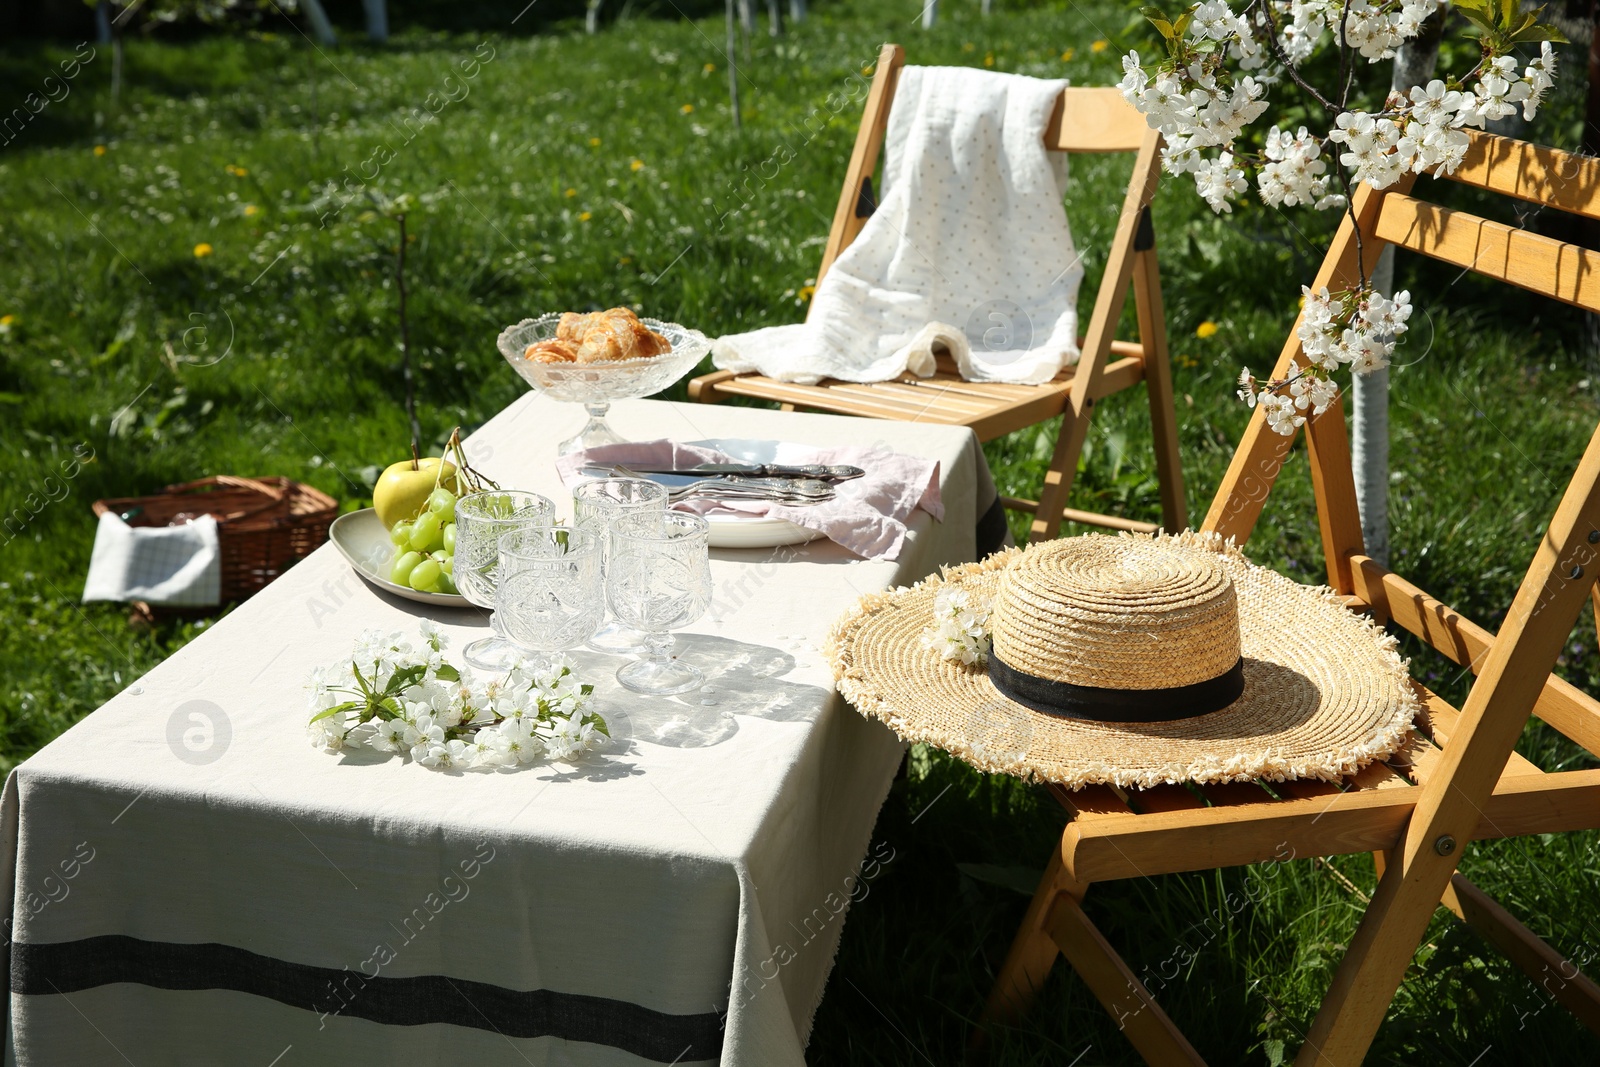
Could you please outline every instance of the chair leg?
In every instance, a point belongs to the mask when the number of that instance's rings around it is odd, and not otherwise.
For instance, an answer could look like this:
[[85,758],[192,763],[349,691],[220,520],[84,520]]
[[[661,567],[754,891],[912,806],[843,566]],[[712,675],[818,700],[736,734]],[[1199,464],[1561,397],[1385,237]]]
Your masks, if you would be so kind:
[[1140,340],[1144,355],[1144,376],[1149,404],[1164,529],[1169,533],[1181,532],[1188,525],[1184,482],[1181,463],[1175,401],[1156,253],[1153,247],[1137,253],[1133,275],[1134,292]]
[[1027,1012],[1060,953],[1065,954],[1070,965],[1149,1064],[1159,1067],[1205,1063],[1141,982],[1084,913],[1079,905],[1089,886],[1075,881],[1065,872],[1059,848],[1054,851],[988,999],[971,1043],[974,1048],[982,1046],[989,1026],[1013,1023]]
[[1441,902],[1538,985],[1543,992],[1571,1012],[1578,1022],[1593,1033],[1600,1035],[1600,988],[1572,962],[1535,934],[1459,872],[1454,876]]
[[1075,896],[1059,895],[1049,920],[1050,934],[1076,972],[1087,985],[1145,1061],[1153,1067],[1204,1067],[1203,1059],[1156,1002],[1151,994],[1081,909]]
[[[1440,902],[1522,971],[1549,996],[1563,1006],[1587,1029],[1600,1036],[1600,986],[1580,971],[1576,965],[1535,934],[1464,876],[1457,872],[1452,878]],[[1374,852],[1373,857],[1379,879],[1391,861],[1385,852]]]
[[1092,397],[1085,400],[1082,412],[1075,409],[1071,399],[1063,414],[1057,443],[1047,471],[1029,536],[1030,543],[1051,540],[1058,536],[1063,519],[1063,512],[1070,494],[1095,402]]
[[1295,1059],[1295,1067],[1356,1067],[1362,1062],[1439,902],[1441,891],[1420,878],[1411,879],[1399,859],[1398,848],[1389,856],[1372,898]]
[[1058,894],[1075,892],[1080,898],[1087,887],[1079,887],[1066,876],[1059,847],[1052,850],[1051,858],[993,986],[973,1038],[974,1046],[981,1044],[986,1027],[993,1023],[1010,1024],[1025,1015],[1052,968],[1060,951],[1045,925]]

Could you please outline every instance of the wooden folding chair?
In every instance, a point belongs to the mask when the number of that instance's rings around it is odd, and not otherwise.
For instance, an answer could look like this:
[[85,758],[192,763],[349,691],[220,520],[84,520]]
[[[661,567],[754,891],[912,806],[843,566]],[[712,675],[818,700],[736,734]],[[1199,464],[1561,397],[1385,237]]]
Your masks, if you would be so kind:
[[[1592,754],[1600,754],[1600,703],[1551,673],[1600,572],[1600,428],[1595,432],[1546,531],[1538,535],[1527,574],[1498,635],[1479,626],[1365,555],[1342,405],[1307,424],[1308,450],[1329,584],[1356,610],[1404,628],[1477,677],[1460,711],[1417,684],[1422,709],[1405,750],[1334,785],[1312,782],[1274,783],[1272,793],[1254,783],[1202,787],[1199,796],[1179,786],[1128,792],[1107,787],[1053,791],[1071,816],[988,1001],[988,1022],[1016,1018],[1062,952],[1150,1064],[1198,1063],[1198,1055],[1079,906],[1093,882],[1370,850],[1380,871],[1377,887],[1295,1062],[1300,1065],[1360,1063],[1440,902],[1479,932],[1599,1035],[1600,988],[1459,873],[1456,866],[1472,840],[1600,828],[1600,768],[1548,774],[1512,749],[1531,713]],[[1383,193],[1361,186],[1352,205],[1363,240],[1346,217],[1313,284],[1337,291],[1356,284],[1358,255],[1369,272],[1388,243],[1590,310],[1600,312],[1600,253],[1413,198],[1410,179]],[[1600,220],[1600,161],[1476,132],[1455,182]],[[1203,526],[1243,544],[1251,532],[1292,443],[1267,427],[1259,409],[1251,420]],[[1303,358],[1292,330],[1273,375],[1284,378]]]
[[[939,356],[937,374],[926,380],[907,374],[892,381],[866,384],[827,380],[814,386],[785,383],[760,375],[718,371],[691,381],[688,395],[704,403],[739,396],[778,402],[785,410],[804,409],[895,420],[970,426],[984,442],[1054,418],[1064,419],[1039,499],[1001,498],[1005,507],[1034,513],[1031,540],[1055,538],[1063,520],[1121,530],[1153,531],[1155,524],[1066,507],[1094,405],[1102,398],[1145,381],[1152,419],[1163,527],[1176,532],[1186,525],[1186,508],[1154,236],[1149,207],[1160,172],[1160,135],[1113,88],[1067,88],[1043,134],[1047,148],[1074,153],[1138,153],[1086,337],[1080,340],[1081,359],[1050,382],[1038,386],[965,382],[950,358]],[[889,43],[881,51],[818,275],[819,282],[843,250],[855,239],[876,206],[872,181],[886,133],[890,106],[904,60],[904,49]],[[1113,340],[1130,281],[1134,288],[1140,343]]]

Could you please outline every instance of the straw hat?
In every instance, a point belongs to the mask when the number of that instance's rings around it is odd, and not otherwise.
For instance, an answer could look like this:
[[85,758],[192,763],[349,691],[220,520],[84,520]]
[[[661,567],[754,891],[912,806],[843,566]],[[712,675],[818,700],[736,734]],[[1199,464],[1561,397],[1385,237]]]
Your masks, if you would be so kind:
[[[1395,640],[1367,619],[1349,612],[1329,589],[1306,587],[1250,562],[1231,544],[1213,535],[1187,533],[1174,536],[1085,536],[1012,549],[905,588],[866,598],[834,626],[829,645],[838,690],[864,714],[882,720],[905,740],[931,743],[982,769],[1077,787],[1091,783],[1146,787],[1164,783],[1338,778],[1393,753],[1404,742],[1418,704]],[[952,593],[979,617],[988,605],[992,649],[986,661],[967,665],[946,656],[935,633],[935,603],[949,611]]]

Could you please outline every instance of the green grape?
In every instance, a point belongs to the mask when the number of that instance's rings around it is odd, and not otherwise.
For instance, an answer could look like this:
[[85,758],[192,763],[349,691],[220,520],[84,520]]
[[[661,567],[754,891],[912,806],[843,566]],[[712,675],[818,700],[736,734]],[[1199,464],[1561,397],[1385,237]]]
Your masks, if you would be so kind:
[[456,539],[456,524],[453,522],[446,524],[443,530],[443,544],[445,551],[453,555]]
[[447,556],[441,563],[441,568],[446,576],[450,576],[453,580],[453,556]]
[[411,524],[403,520],[394,524],[390,534],[391,542],[397,545],[406,545],[409,539],[412,528]]
[[426,511],[415,522],[408,542],[411,548],[420,552],[425,552],[442,545],[442,516],[436,512]]
[[409,582],[412,589],[419,591],[434,591],[442,573],[439,563],[432,559],[425,558],[410,571]]
[[442,486],[435,488],[429,497],[426,506],[428,511],[438,513],[447,513],[452,514],[457,498],[454,494]]
[[438,588],[440,592],[455,595],[459,595],[450,572],[445,572],[438,578]]
[[397,557],[391,565],[389,580],[398,585],[406,585],[415,569],[422,560],[421,554],[415,551],[407,551]]

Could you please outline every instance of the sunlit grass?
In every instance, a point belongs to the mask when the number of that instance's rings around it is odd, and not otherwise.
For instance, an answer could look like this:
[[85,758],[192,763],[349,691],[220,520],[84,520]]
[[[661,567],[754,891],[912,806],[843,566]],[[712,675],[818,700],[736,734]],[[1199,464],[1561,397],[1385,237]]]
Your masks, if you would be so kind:
[[[482,422],[521,392],[492,346],[501,326],[538,311],[625,303],[717,334],[799,319],[827,230],[859,111],[864,70],[885,38],[909,44],[912,62],[973,64],[1100,85],[1116,79],[1120,50],[1140,43],[1129,11],[1109,4],[1048,3],[979,20],[975,7],[947,10],[932,34],[914,28],[915,6],[875,2],[826,6],[783,41],[754,37],[741,81],[744,133],[733,133],[719,23],[626,20],[599,34],[407,36],[384,51],[356,45],[319,57],[298,38],[131,44],[122,106],[111,109],[105,53],[0,156],[0,462],[5,513],[28,515],[0,566],[0,761],[21,759],[185,642],[204,620],[130,632],[119,608],[77,605],[94,530],[88,502],[216,473],[290,475],[360,506],[373,469],[405,454],[393,271],[396,232],[382,201],[410,195],[408,277],[426,439]],[[1421,310],[1394,376],[1394,565],[1486,625],[1497,625],[1600,410],[1576,344],[1577,320],[1556,308],[1400,261]],[[815,1063],[959,1063],[967,1033],[1026,901],[1011,887],[1040,870],[1061,818],[1039,792],[919,751],[876,830],[897,855],[852,915],[810,1052]],[[1138,972],[1165,975],[1159,997],[1214,1063],[1270,1063],[1293,1052],[1360,913],[1360,901],[1324,868],[1299,864],[1099,886],[1087,905]],[[1184,185],[1168,182],[1155,203],[1191,521],[1200,520],[1248,414],[1231,396],[1239,368],[1271,366],[1327,239],[1330,219],[1249,209],[1216,219]],[[1472,935],[1440,920],[1407,980],[1371,1062],[1531,1062],[1581,1062],[1593,1041]],[[1582,835],[1473,848],[1464,868],[1579,960],[1595,945],[1596,839]],[[1073,504],[1159,518],[1144,393],[1134,390],[1097,411]],[[1135,1063],[1131,1050],[1083,986],[1058,971],[1023,1028],[998,1038],[996,1060],[1008,1063]],[[1310,583],[1324,573],[1303,455],[1288,466],[1248,550]],[[1093,292],[1115,220],[1127,160],[1077,161],[1068,205]],[[1002,492],[1033,497],[1055,432],[1042,426],[986,448]],[[7,99],[23,97],[68,51],[10,47],[0,77]],[[1599,662],[1586,615],[1563,662],[1572,680],[1593,687]],[[1592,765],[1569,744],[1535,729],[1522,747],[1551,766]],[[1471,679],[1418,651],[1417,677],[1457,700]],[[1565,81],[1540,138],[1567,138],[1582,85]],[[79,447],[94,457],[54,500],[45,481]],[[1361,890],[1371,891],[1371,863],[1359,855],[1332,864]]]

